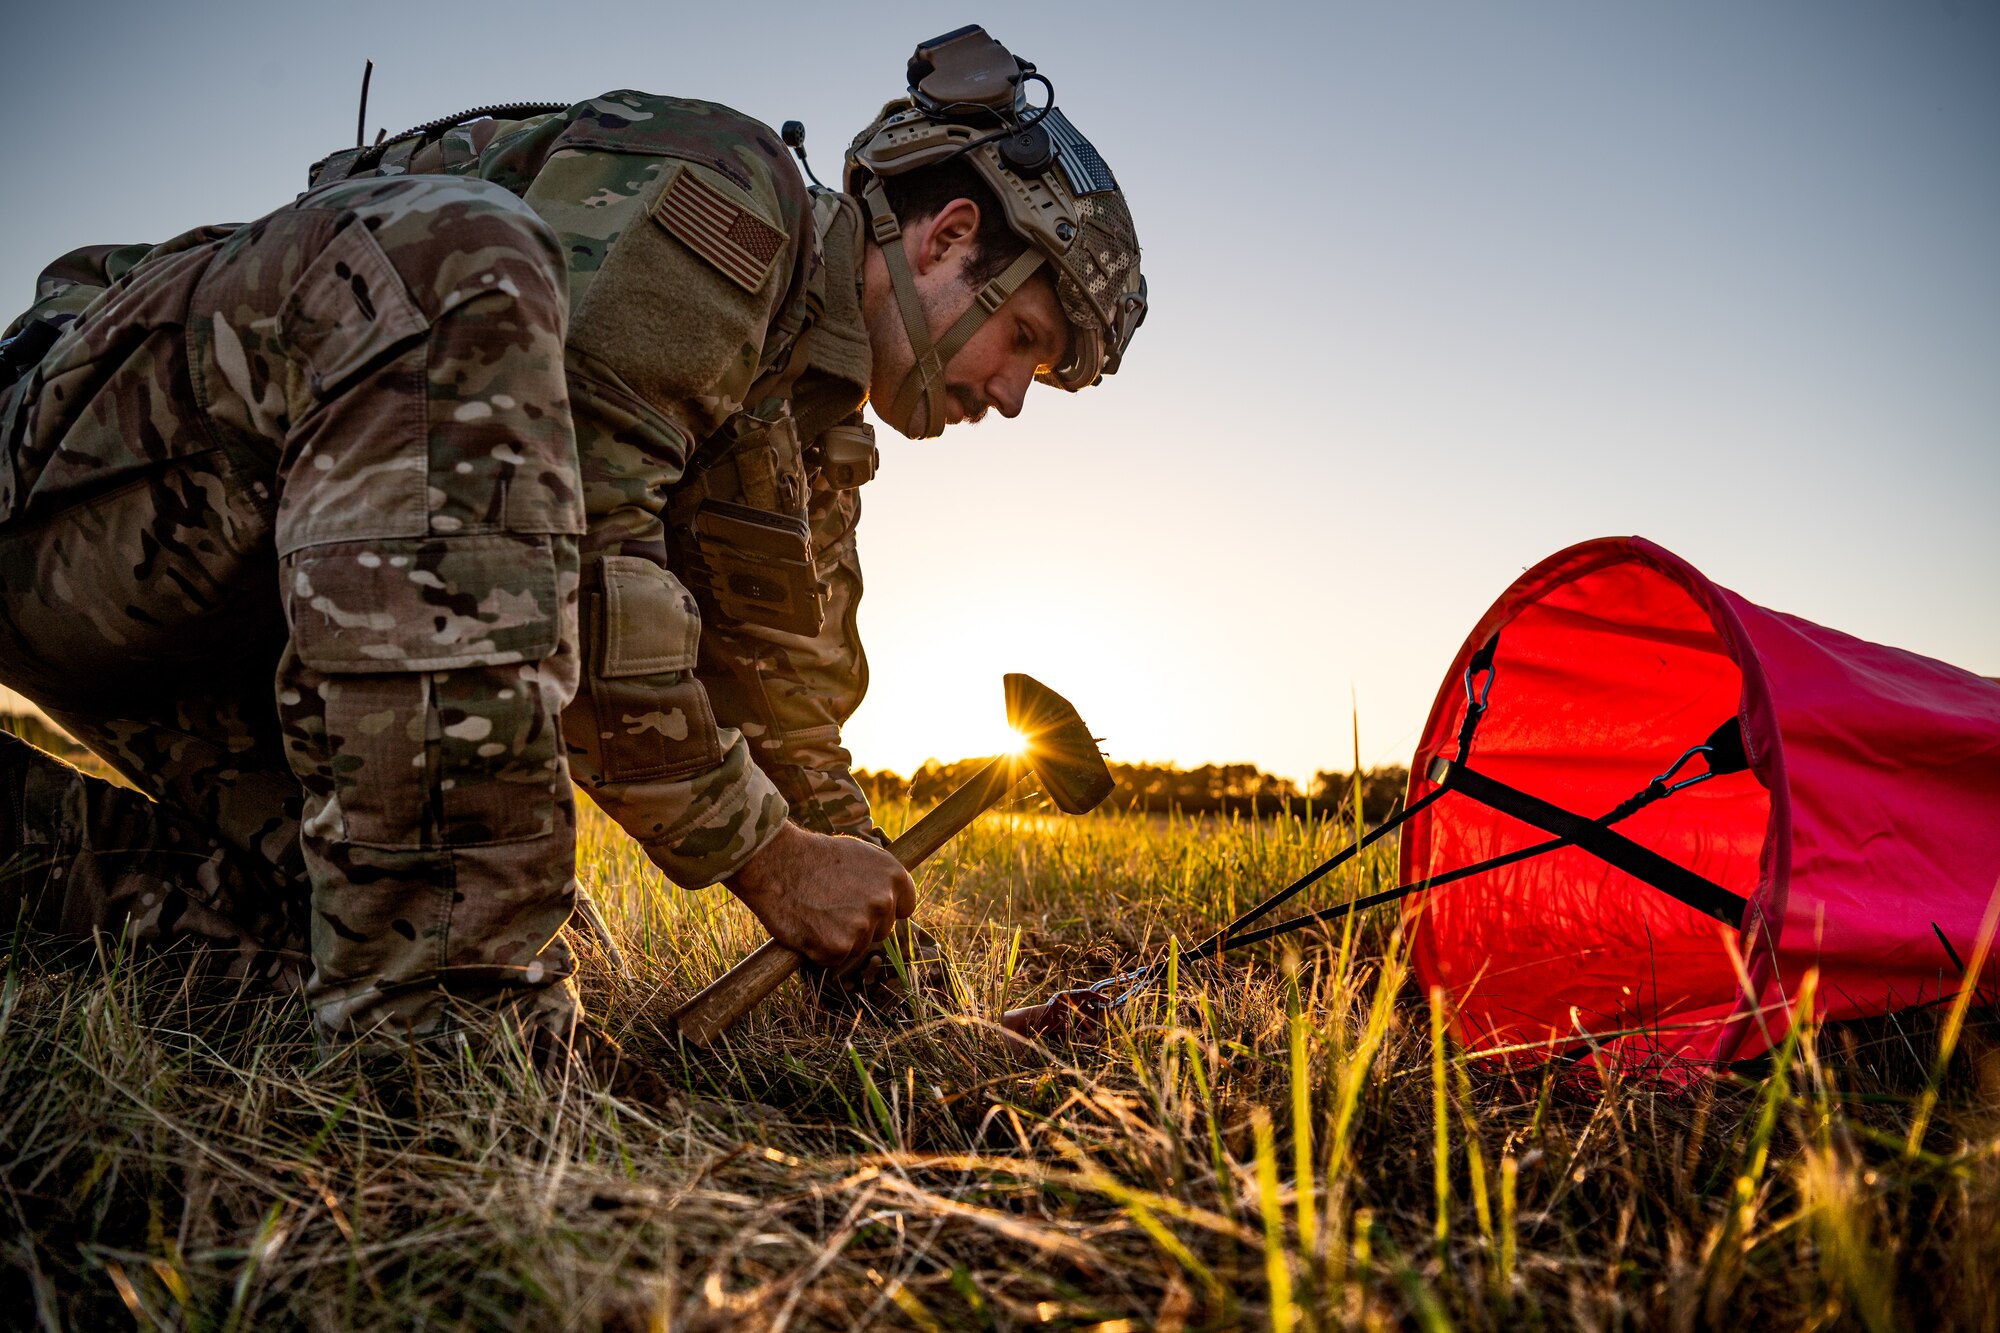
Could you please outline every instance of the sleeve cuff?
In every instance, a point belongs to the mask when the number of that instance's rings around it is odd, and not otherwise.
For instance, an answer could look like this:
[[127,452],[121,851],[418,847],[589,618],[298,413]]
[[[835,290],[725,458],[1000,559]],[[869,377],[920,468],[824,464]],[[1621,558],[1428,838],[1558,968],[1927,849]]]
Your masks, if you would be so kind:
[[649,856],[675,884],[688,889],[704,888],[726,879],[761,851],[782,828],[790,812],[786,801],[770,778],[751,761],[747,744],[739,731],[726,727],[719,732],[726,751],[721,764],[692,780],[694,799],[687,818],[665,835],[644,845]]

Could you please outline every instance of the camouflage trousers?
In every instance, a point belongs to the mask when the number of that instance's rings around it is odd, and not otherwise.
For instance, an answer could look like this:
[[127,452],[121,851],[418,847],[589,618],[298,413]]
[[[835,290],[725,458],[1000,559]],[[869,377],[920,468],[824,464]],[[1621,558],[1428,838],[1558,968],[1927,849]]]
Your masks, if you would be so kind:
[[87,777],[10,738],[0,753],[0,906],[55,934],[122,933],[140,945],[200,940],[226,949],[235,970],[280,980],[300,974],[322,1040],[445,1030],[458,1003],[516,1008],[532,1022],[565,1030],[575,1017],[571,957],[559,932],[574,906],[574,806],[558,721],[577,684],[577,540],[584,522],[563,369],[567,273],[555,234],[509,192],[481,181],[431,176],[334,184],[245,227],[155,253],[92,302],[6,402],[0,459],[0,676],[128,778],[143,796]]

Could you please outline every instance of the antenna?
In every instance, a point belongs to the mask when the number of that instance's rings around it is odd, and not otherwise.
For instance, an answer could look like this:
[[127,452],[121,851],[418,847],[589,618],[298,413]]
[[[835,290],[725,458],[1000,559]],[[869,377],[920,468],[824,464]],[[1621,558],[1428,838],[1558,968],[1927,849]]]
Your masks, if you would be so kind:
[[355,147],[359,148],[365,146],[365,125],[370,86],[374,64],[371,58],[365,62],[364,74],[361,85]]

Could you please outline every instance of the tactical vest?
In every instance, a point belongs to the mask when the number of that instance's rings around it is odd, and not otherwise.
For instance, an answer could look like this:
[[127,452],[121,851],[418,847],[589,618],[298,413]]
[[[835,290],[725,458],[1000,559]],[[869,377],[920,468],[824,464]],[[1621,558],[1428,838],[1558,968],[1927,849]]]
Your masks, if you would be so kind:
[[[873,429],[858,418],[867,385],[867,345],[857,297],[837,289],[818,301],[813,320],[751,392],[753,409],[737,414],[702,445],[668,502],[667,515],[690,586],[708,613],[810,637],[822,629],[823,599],[813,546],[809,502],[814,489],[847,490],[867,483],[878,467]],[[857,271],[860,210],[848,197],[821,190],[815,200],[815,228],[833,283],[847,283]]]
[[[677,572],[698,600],[707,623],[745,623],[810,637],[822,631],[825,598],[813,543],[809,502],[815,489],[852,490],[874,476],[877,456],[871,428],[859,419],[869,380],[869,351],[855,284],[861,255],[861,214],[855,201],[831,191],[814,191],[812,223],[819,251],[811,282],[779,312],[765,341],[756,379],[739,410],[694,444],[681,479],[670,486],[663,514]],[[541,103],[488,107],[426,124],[382,144],[337,152],[315,164],[308,176],[312,187],[349,179],[430,172],[478,174],[524,194],[543,160],[566,138],[580,111]],[[516,164],[497,170],[481,156],[505,136],[505,155]]]

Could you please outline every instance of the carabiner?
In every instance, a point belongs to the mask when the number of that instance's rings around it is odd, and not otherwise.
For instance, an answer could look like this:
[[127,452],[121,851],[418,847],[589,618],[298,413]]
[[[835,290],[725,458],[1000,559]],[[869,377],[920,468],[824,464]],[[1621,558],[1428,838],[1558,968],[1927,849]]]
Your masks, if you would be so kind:
[[[1464,675],[1466,706],[1458,737],[1457,748],[1457,761],[1463,763],[1468,757],[1479,725],[1488,707],[1488,699],[1497,675],[1497,669],[1489,653],[1481,652],[1469,662]],[[1483,673],[1483,684],[1475,684],[1476,677]]]
[[[1099,998],[1105,1009],[1113,1009],[1121,1007],[1132,999],[1151,979],[1154,968],[1140,968],[1104,978],[1083,989]],[[1124,993],[1113,998],[1105,999],[1109,992],[1126,983],[1131,983]]]
[[[1490,662],[1480,669],[1469,664],[1464,674],[1464,685],[1468,710],[1475,710],[1483,714],[1487,707],[1487,703],[1494,681],[1497,677],[1497,667]],[[1484,683],[1475,689],[1475,676],[1483,672]]]
[[1660,796],[1668,795],[1690,786],[1698,784],[1718,775],[1711,771],[1707,771],[1676,783],[1672,779],[1697,755],[1709,756],[1714,748],[1706,743],[1689,748],[1664,772],[1654,777],[1649,785],[1649,790],[1656,790]]

